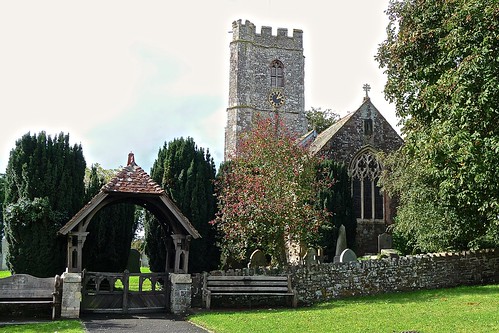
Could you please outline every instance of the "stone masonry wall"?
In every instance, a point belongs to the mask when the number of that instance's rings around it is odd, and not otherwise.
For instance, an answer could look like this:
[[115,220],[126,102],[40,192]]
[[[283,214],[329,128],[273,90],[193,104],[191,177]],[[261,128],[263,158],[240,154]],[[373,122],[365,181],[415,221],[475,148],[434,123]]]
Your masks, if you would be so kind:
[[[340,298],[363,295],[371,295],[383,293],[452,287],[466,285],[475,285],[499,283],[499,249],[493,249],[476,252],[446,253],[406,256],[397,258],[361,261],[348,263],[322,264],[307,266],[293,266],[284,271],[280,271],[265,269],[248,269],[223,272],[217,271],[211,274],[242,275],[255,275],[259,274],[272,275],[291,275],[294,287],[298,291],[299,305],[310,304]],[[200,290],[202,290],[202,278],[192,280],[198,282],[201,286],[193,284],[193,301],[193,305],[200,305]]]

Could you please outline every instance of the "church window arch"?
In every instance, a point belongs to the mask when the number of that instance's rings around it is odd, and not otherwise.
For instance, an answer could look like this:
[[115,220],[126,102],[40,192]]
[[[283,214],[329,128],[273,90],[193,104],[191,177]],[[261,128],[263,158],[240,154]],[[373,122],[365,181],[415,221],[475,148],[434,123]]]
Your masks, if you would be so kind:
[[280,88],[284,87],[284,66],[282,62],[276,59],[272,61],[270,68],[271,87],[274,88]]
[[353,159],[350,168],[350,173],[352,181],[352,192],[354,211],[356,218],[370,220],[384,220],[384,197],[378,184],[378,181],[382,170],[382,166],[371,149],[365,149],[357,154]]

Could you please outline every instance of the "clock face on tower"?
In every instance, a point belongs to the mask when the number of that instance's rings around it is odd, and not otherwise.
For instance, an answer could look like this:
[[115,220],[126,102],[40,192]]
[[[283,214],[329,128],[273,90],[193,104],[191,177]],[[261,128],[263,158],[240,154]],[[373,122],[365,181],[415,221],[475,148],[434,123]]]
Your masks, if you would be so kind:
[[285,100],[284,95],[281,90],[274,90],[270,92],[269,97],[269,103],[275,108],[281,107],[284,103]]

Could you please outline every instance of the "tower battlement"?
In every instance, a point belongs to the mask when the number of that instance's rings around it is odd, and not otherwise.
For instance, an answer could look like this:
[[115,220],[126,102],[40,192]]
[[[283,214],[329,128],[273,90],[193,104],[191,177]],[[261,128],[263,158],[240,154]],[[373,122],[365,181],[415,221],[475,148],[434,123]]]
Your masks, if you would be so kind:
[[248,20],[243,23],[241,19],[233,22],[232,25],[233,41],[246,41],[255,43],[264,46],[274,46],[280,48],[303,50],[303,31],[299,29],[293,29],[293,36],[288,36],[288,28],[278,28],[276,36],[272,34],[272,27],[266,26],[261,27],[260,33],[256,33],[256,28],[254,24]]

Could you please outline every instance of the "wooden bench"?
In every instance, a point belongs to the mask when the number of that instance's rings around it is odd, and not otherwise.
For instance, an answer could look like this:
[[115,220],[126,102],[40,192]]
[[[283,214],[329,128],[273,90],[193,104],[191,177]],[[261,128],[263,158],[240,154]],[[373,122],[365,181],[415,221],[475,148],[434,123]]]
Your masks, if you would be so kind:
[[60,313],[60,294],[61,280],[58,275],[53,278],[39,278],[25,274],[16,274],[8,277],[0,279],[0,304],[47,304],[52,306],[52,319],[55,319]]
[[219,276],[205,275],[203,283],[203,299],[207,310],[211,308],[211,296],[285,296],[291,298],[291,306],[297,307],[297,292],[291,287],[291,280],[289,276]]

